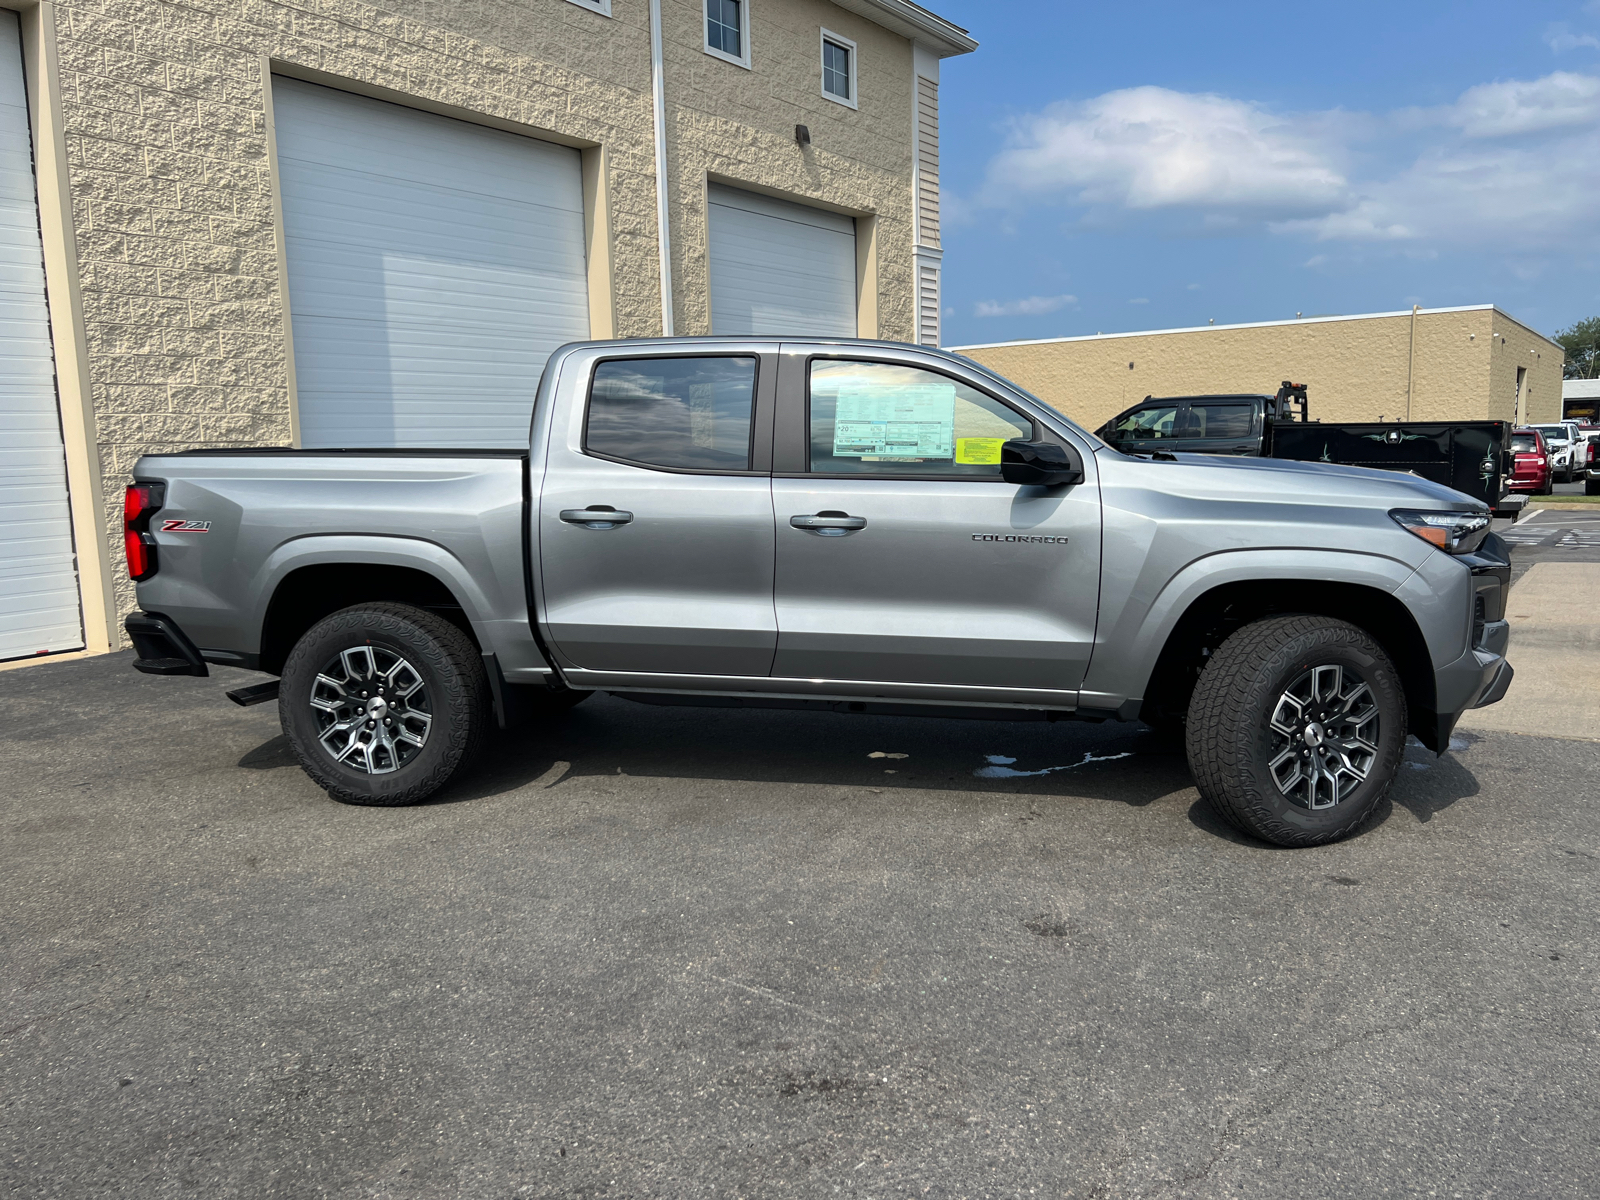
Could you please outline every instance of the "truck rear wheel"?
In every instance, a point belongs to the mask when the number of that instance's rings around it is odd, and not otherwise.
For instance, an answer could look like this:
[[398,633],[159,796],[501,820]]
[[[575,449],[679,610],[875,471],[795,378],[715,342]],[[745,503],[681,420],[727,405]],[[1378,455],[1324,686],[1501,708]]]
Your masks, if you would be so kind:
[[1228,823],[1266,841],[1293,848],[1323,844],[1355,834],[1369,818],[1399,769],[1407,722],[1405,695],[1392,662],[1375,640],[1355,625],[1325,617],[1301,615],[1262,619],[1232,634],[1213,654],[1197,682],[1187,720],[1186,747],[1189,764],[1201,795]]
[[283,670],[279,701],[282,726],[306,773],[335,799],[351,804],[391,806],[418,802],[438,791],[470,764],[485,736],[491,715],[491,697],[481,657],[463,631],[433,613],[401,603],[369,603],[335,612],[312,627],[293,648]]

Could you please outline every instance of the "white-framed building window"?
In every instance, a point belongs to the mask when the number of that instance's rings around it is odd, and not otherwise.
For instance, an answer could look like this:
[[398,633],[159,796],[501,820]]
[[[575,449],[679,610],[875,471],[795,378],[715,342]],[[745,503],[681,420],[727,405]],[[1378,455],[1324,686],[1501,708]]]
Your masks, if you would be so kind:
[[823,28],[821,32],[821,54],[822,94],[828,98],[852,108],[857,108],[857,43]]
[[612,17],[611,0],[568,0],[568,1],[588,10],[607,17]]
[[750,46],[749,0],[704,0],[705,20],[705,52],[747,69],[751,67]]

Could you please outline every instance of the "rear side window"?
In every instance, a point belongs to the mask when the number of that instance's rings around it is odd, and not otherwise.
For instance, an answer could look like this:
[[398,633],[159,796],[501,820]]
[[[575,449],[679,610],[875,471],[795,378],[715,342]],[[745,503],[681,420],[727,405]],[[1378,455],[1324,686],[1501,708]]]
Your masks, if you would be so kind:
[[750,357],[675,357],[605,361],[597,366],[591,387],[584,444],[589,453],[647,466],[700,471],[743,471],[751,469],[751,448],[757,359]]
[[950,475],[1000,479],[1000,449],[1005,440],[1033,438],[1032,421],[1006,405],[949,376],[914,367],[872,362],[817,360],[810,365],[810,470],[817,473],[886,476]]
[[1253,407],[1247,404],[1190,404],[1189,419],[1180,435],[1199,438],[1249,438],[1252,429]]

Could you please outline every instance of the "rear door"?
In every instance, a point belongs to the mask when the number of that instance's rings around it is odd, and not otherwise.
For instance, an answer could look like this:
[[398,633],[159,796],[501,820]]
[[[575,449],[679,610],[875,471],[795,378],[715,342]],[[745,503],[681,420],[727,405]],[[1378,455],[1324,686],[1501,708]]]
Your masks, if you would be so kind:
[[537,541],[544,632],[571,679],[580,683],[587,672],[759,676],[769,672],[777,639],[773,595],[774,526],[770,491],[771,409],[777,345],[742,344],[719,351],[708,345],[693,354],[597,353],[586,362],[569,359],[563,370],[583,373],[576,397],[563,393],[561,417],[552,428],[538,494]]
[[1186,402],[1177,419],[1177,443],[1166,448],[1182,452],[1239,455],[1258,454],[1260,447],[1260,410],[1258,404],[1243,398],[1218,398],[1214,399],[1197,399]]
[[1087,480],[1076,486],[1050,489],[1006,484],[1000,477],[1000,446],[1007,438],[1053,436],[1017,406],[925,359],[843,350],[785,353],[773,487],[777,532],[776,604],[779,635],[773,676],[814,680],[873,681],[899,688],[1027,689],[1075,693],[1084,677],[1094,636],[1100,569],[1100,510],[1094,454],[1084,453]]

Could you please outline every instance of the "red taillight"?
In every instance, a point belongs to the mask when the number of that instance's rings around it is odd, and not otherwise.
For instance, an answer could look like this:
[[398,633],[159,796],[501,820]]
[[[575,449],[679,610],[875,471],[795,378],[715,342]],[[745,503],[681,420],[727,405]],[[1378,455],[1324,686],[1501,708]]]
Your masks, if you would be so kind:
[[148,530],[150,516],[162,506],[164,489],[160,484],[135,483],[127,487],[124,510],[125,524],[124,545],[130,577],[135,581],[142,581],[156,574],[158,564],[155,540]]

